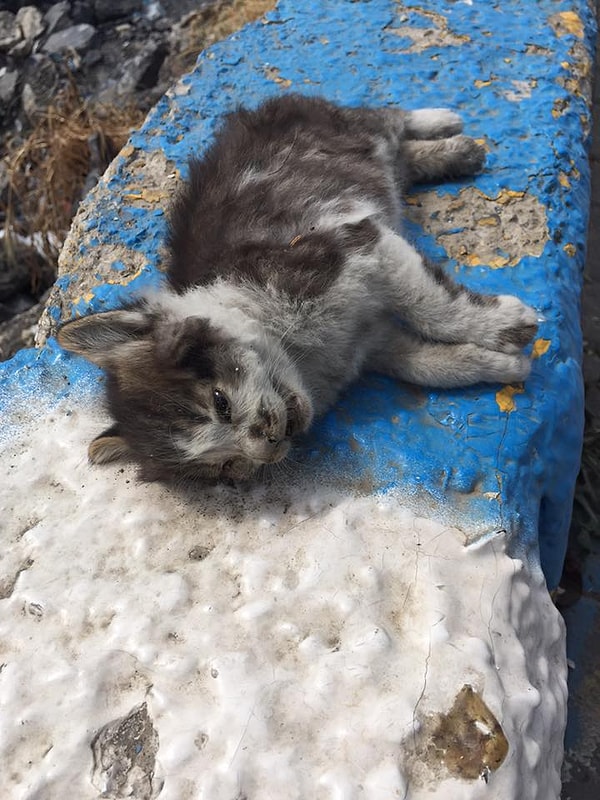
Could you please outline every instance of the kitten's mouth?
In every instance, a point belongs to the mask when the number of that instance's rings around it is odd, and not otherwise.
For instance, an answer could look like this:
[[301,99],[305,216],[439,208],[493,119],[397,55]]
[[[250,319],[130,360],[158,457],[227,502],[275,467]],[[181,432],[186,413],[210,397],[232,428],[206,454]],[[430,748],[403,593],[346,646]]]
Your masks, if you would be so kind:
[[265,464],[277,463],[286,457],[290,448],[290,442],[287,438],[275,443],[265,442],[265,444],[258,448],[253,452],[247,454],[253,461]]

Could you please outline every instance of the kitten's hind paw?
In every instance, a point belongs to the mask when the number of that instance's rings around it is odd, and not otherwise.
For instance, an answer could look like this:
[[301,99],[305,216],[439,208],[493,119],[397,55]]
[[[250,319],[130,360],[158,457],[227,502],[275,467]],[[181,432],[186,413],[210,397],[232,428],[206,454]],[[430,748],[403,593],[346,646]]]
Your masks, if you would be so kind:
[[479,173],[484,169],[486,158],[486,151],[484,147],[476,142],[473,138],[465,135],[457,135],[446,140],[446,144],[451,161],[449,167],[449,174],[457,177],[474,175]]
[[516,353],[520,351],[532,341],[537,332],[539,315],[534,309],[521,302],[518,298],[508,295],[501,295],[497,297],[498,304],[495,309],[496,329],[486,338],[485,346],[491,349],[506,353]]
[[496,354],[503,355],[506,360],[506,364],[502,369],[502,374],[497,377],[500,382],[508,384],[524,382],[529,377],[531,370],[531,361],[526,355],[517,355],[513,356],[506,354]]
[[478,348],[484,356],[485,363],[481,365],[481,371],[479,375],[479,380],[490,383],[495,383],[510,384],[523,382],[529,377],[531,370],[531,360],[526,356],[522,354],[515,355],[493,351],[486,351]]
[[461,132],[463,128],[463,121],[458,114],[446,108],[425,108],[407,112],[405,117],[406,135],[408,139],[439,139],[451,137]]

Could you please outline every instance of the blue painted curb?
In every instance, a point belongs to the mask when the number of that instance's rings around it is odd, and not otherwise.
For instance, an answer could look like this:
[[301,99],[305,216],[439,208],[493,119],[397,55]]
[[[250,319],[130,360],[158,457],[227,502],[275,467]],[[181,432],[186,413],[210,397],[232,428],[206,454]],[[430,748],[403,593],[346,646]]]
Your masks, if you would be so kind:
[[[241,103],[253,106],[270,95],[290,90],[320,95],[350,105],[448,106],[461,112],[468,133],[485,141],[488,151],[487,169],[476,179],[432,188],[431,195],[447,206],[454,200],[478,201],[474,231],[500,224],[515,243],[527,228],[530,210],[535,209],[534,244],[520,243],[513,252],[499,243],[494,255],[453,254],[442,244],[462,230],[408,224],[408,233],[429,258],[442,259],[459,280],[480,292],[517,294],[546,317],[535,344],[534,372],[524,387],[484,386],[449,392],[414,390],[377,376],[366,376],[314,429],[297,456],[327,479],[333,476],[359,491],[385,491],[397,486],[427,510],[483,537],[507,530],[513,554],[543,568],[550,589],[557,585],[561,573],[582,439],[583,405],[579,303],[589,200],[589,175],[586,146],[590,116],[588,86],[596,21],[586,0],[505,0],[501,3],[369,0],[363,2],[282,0],[272,14],[202,54],[195,70],[158,104],[86,204],[79,249],[81,259],[112,244],[140,257],[144,265],[132,274],[125,260],[114,258],[110,281],[104,275],[82,299],[68,293],[83,272],[80,263],[69,263],[49,309],[50,330],[57,319],[118,306],[126,297],[160,281],[160,245],[165,231],[164,198],[144,196],[144,172],[138,157],[160,154],[183,175],[188,154],[205,149],[220,117]],[[0,367],[0,408],[5,410],[35,391],[56,398],[99,390],[103,378],[94,368],[61,352],[51,338],[41,351],[24,351]],[[132,174],[132,153],[138,158],[137,173]],[[501,217],[507,207],[514,218]]]

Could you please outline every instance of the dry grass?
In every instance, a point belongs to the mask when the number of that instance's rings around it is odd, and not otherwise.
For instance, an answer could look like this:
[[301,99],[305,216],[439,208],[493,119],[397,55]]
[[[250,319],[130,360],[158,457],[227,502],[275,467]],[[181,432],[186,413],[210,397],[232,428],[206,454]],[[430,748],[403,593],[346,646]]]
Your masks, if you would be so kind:
[[179,52],[174,56],[172,64],[176,73],[182,74],[192,68],[200,52],[215,42],[223,40],[245,25],[256,20],[275,7],[277,0],[223,0],[209,8],[190,13],[181,25],[182,43]]
[[[10,140],[6,143],[2,157],[8,168],[9,181],[8,196],[4,205],[0,200],[0,218],[4,217],[5,235],[1,242],[5,264],[14,265],[24,258],[22,247],[17,255],[13,233],[35,239],[37,254],[32,247],[29,265],[32,292],[36,294],[43,290],[55,274],[57,257],[80,199],[93,184],[93,177],[99,177],[125,142],[131,130],[141,123],[145,113],[135,107],[106,107],[83,102],[74,84],[69,86],[58,95],[54,104],[39,116],[33,130],[24,141]],[[214,7],[189,14],[181,26],[181,43],[177,52],[169,58],[169,68],[174,80],[192,67],[199,53],[209,45],[228,36],[247,23],[257,19],[276,5],[276,0],[223,0]]]
[[[31,132],[23,142],[7,141],[4,159],[8,169],[9,182],[6,204],[0,207],[6,231],[3,241],[5,260],[10,265],[16,257],[12,233],[16,233],[33,239],[42,259],[55,268],[56,259],[90,175],[100,175],[126,141],[132,127],[141,123],[144,114],[136,108],[118,108],[90,105],[82,100],[75,87],[70,85],[58,95],[55,103],[39,116]],[[34,268],[31,276],[32,290],[35,294],[39,289],[40,276]]]

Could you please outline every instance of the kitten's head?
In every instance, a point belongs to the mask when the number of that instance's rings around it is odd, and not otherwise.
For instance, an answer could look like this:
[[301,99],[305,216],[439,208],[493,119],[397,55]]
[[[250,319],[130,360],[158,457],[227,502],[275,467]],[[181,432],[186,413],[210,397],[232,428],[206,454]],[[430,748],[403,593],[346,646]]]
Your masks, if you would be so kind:
[[312,420],[312,404],[285,352],[266,338],[256,337],[250,342],[241,342],[201,317],[175,319],[140,303],[126,309],[96,314],[64,324],[57,335],[60,345],[83,356],[106,370],[108,408],[116,422],[89,445],[89,458],[94,464],[123,459],[137,461],[144,479],[166,479],[179,476],[204,478],[219,477],[246,478],[262,465],[280,461],[287,455],[293,435],[306,431]]

